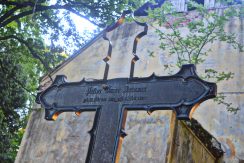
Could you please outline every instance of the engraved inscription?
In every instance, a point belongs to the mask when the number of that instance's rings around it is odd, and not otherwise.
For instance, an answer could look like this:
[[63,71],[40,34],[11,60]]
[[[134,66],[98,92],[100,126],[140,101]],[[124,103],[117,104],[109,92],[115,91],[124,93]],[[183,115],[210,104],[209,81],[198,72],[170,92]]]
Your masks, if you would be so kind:
[[[88,88],[85,93],[87,97],[81,101],[84,103],[88,103],[107,102],[116,102],[135,101],[142,101],[146,99],[147,98],[141,95],[139,96],[133,95],[121,96],[121,95],[117,97],[120,93],[125,93],[123,94],[131,93],[129,94],[138,93],[142,93],[147,91],[147,87],[133,87],[125,86],[123,89],[119,88],[113,88],[110,86],[106,89],[101,89],[98,87],[88,87]],[[108,96],[110,94],[114,95],[113,96],[105,97]],[[94,96],[95,94],[95,98]],[[101,97],[102,96],[104,97]]]
[[120,93],[121,91],[121,89],[108,87],[108,89],[104,91],[107,93],[112,93],[112,94],[116,93]]
[[[209,92],[209,88],[196,79],[190,78],[184,82],[179,78],[172,80],[159,80],[152,82],[140,82],[142,83],[128,81],[127,79],[120,79],[112,80],[106,83],[100,82],[95,84],[87,82],[78,83],[68,86],[66,84],[58,86],[54,85],[47,91],[43,93],[42,97],[44,104],[50,108],[56,107],[61,108],[64,110],[73,106],[80,107],[83,105],[89,106],[94,105],[102,105],[112,103],[122,103],[126,105],[142,105],[146,103],[148,105],[158,103],[163,103],[164,107],[171,107],[173,108],[183,104],[190,105],[194,103],[198,100],[203,98]],[[174,89],[176,91],[170,91]]]
[[137,87],[137,88],[126,86],[124,92],[125,93],[139,92],[146,92],[147,88],[145,87]]
[[196,74],[194,65],[184,65],[178,73],[172,76],[162,77],[153,75],[147,78],[122,78],[107,80],[101,80],[87,81],[83,80],[80,82],[66,83],[63,76],[57,76],[53,84],[39,95],[37,100],[45,107],[45,118],[48,120],[55,120],[60,113],[70,111],[75,112],[96,111],[95,119],[92,129],[90,130],[91,138],[86,162],[89,163],[103,162],[107,163],[116,162],[116,155],[120,150],[116,151],[124,135],[124,128],[126,113],[127,110],[144,110],[150,113],[151,112],[157,110],[175,110],[177,119],[182,120],[189,120],[191,111],[192,111],[202,102],[208,99],[216,97],[217,89],[216,84],[207,82],[200,79]]
[[102,90],[97,88],[91,87],[89,87],[86,93],[86,95],[100,94],[102,93]]
[[84,103],[100,102],[107,102],[105,101],[112,102],[118,102],[133,101],[141,101],[146,99],[146,97],[140,96],[128,96],[124,97],[122,96],[120,97],[114,97],[102,98],[98,97],[92,98],[93,97],[89,98],[89,97],[84,99],[83,102]]

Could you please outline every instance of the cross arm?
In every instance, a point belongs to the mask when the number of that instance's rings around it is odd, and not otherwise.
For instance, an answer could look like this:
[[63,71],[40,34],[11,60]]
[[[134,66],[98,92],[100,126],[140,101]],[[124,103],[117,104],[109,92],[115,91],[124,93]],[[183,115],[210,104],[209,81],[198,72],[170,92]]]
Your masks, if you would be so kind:
[[62,112],[72,111],[72,112],[95,111],[96,109],[105,105],[116,103],[127,107],[127,109],[136,110],[145,110],[149,112],[156,110],[175,110],[177,114],[178,119],[189,119],[190,113],[197,106],[202,102],[208,99],[213,98],[216,96],[217,87],[215,83],[204,81],[197,76],[194,65],[183,65],[179,72],[171,76],[157,76],[154,74],[149,77],[143,78],[119,78],[107,80],[99,80],[89,81],[83,80],[79,82],[75,82],[67,83],[64,76],[57,76],[52,85],[40,94],[38,100],[42,105],[45,108],[47,120],[53,120],[55,116]]

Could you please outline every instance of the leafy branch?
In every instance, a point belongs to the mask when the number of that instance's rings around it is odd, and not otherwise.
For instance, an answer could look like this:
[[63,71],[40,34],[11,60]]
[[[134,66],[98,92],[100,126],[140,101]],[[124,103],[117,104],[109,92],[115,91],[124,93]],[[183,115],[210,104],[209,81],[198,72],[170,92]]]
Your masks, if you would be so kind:
[[[46,5],[39,5],[41,4],[36,5],[35,3],[31,2],[27,2],[19,3],[12,1],[1,1],[0,4],[8,6],[13,6],[15,7],[11,9],[2,16],[0,18],[0,28],[3,27],[4,27],[13,21],[24,17],[33,14],[33,11],[35,11],[35,13],[50,10],[54,10],[63,9],[73,13],[82,18],[84,18],[89,21],[93,24],[97,26],[99,26],[99,24],[98,24],[86,16],[79,13],[80,12],[74,9],[75,8],[78,6],[87,7],[85,8],[96,10],[95,8],[85,3],[79,2],[78,4],[76,3],[67,4],[61,5],[57,4],[48,6]],[[17,11],[20,9],[28,9],[23,11],[19,13]],[[16,13],[18,14],[13,14]]]
[[[33,94],[33,91],[27,88],[26,87],[23,83],[14,76],[13,75],[9,75],[7,76],[19,85],[19,86],[27,92],[31,94],[31,95],[35,97],[37,96]],[[5,73],[6,74],[11,74],[7,71],[9,70],[7,69],[2,65],[4,65],[1,60],[0,58],[0,65],[1,71]]]
[[[14,35],[7,35],[9,36],[0,37],[0,41],[2,41],[10,39],[14,39],[21,43],[22,44],[28,49],[30,53],[33,57],[41,62],[47,71],[47,72],[51,70],[48,64],[38,55],[28,42],[23,39],[18,37]],[[52,81],[52,76],[51,78],[50,74],[48,75],[51,81]]]
[[[154,28],[160,39],[160,48],[169,52],[169,55],[176,56],[176,64],[179,68],[183,64],[193,63],[197,65],[203,63],[211,50],[211,45],[217,41],[224,42],[231,45],[235,49],[241,52],[243,51],[243,45],[237,41],[235,33],[228,33],[223,29],[228,21],[233,18],[241,15],[241,10],[243,6],[239,6],[239,8],[234,8],[230,6],[222,9],[223,10],[223,14],[218,13],[212,9],[210,10],[202,5],[192,1],[188,1],[188,5],[190,8],[194,8],[194,15],[186,13],[182,13],[176,12],[172,4],[168,2],[166,3],[160,8],[152,10],[149,10],[149,17],[154,20],[150,25]],[[206,69],[204,78],[215,81],[215,82],[219,82],[231,79],[234,77],[234,73],[230,72],[218,72],[212,69]],[[239,108],[232,107],[232,103],[225,102],[225,96],[219,95],[215,100],[218,104],[222,104],[226,106],[227,110],[235,113]],[[171,64],[163,66],[164,68],[169,70],[175,67]]]

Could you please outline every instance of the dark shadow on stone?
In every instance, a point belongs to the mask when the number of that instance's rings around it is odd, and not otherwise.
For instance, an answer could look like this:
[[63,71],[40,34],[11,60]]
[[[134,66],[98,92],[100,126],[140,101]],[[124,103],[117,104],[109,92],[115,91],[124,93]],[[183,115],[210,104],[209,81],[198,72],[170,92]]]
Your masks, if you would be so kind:
[[184,121],[183,124],[185,124],[195,135],[205,146],[212,154],[213,156],[217,158],[221,158],[223,156],[224,152],[221,147],[220,141],[219,143],[216,138],[212,136],[209,132],[204,129],[198,121],[193,118],[189,121]]
[[244,160],[239,159],[239,163],[244,163]]

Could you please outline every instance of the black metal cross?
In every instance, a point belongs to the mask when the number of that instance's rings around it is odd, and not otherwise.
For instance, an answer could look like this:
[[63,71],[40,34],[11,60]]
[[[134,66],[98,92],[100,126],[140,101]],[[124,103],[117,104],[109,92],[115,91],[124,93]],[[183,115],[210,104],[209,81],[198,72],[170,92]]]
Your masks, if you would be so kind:
[[139,25],[144,27],[142,32],[135,37],[133,47],[132,53],[134,57],[131,62],[130,78],[120,78],[107,80],[109,69],[108,61],[110,60],[112,52],[112,42],[107,38],[106,33],[111,31],[119,26],[123,21],[126,14],[131,14],[130,10],[124,12],[119,20],[114,24],[106,28],[104,32],[104,39],[109,42],[109,46],[107,56],[103,59],[106,65],[105,68],[103,80],[97,80],[89,81],[83,80],[79,82],[68,83],[65,76],[57,76],[51,86],[39,94],[37,100],[45,109],[45,119],[50,120],[55,120],[60,113],[65,112],[75,112],[79,115],[83,111],[96,111],[93,126],[89,132],[91,136],[86,163],[111,163],[118,162],[121,145],[123,139],[126,135],[124,130],[127,112],[129,110],[144,110],[149,113],[156,110],[175,110],[178,120],[188,120],[192,112],[201,102],[216,96],[217,87],[215,83],[210,83],[202,80],[197,76],[194,65],[184,65],[177,74],[170,76],[160,76],[152,75],[146,78],[134,78],[134,72],[135,62],[140,59],[136,54],[138,40],[147,34],[148,27],[146,23],[134,21]]
[[191,112],[200,103],[208,99],[215,97],[217,88],[216,84],[207,82],[200,79],[196,74],[194,65],[184,65],[178,73],[172,76],[164,76],[160,77],[153,74],[149,77],[145,78],[120,78],[108,80],[103,80],[85,81],[69,83],[65,81],[65,76],[57,76],[52,85],[44,91],[43,91],[39,97],[39,101],[45,109],[45,118],[48,120],[54,120],[59,113],[72,111],[78,113],[86,111],[96,111],[94,123],[90,132],[91,136],[86,162],[87,163],[113,163],[119,161],[119,153],[122,140],[126,135],[124,128],[127,110],[144,110],[148,112],[151,112],[155,110],[175,110],[178,120],[188,120]]

